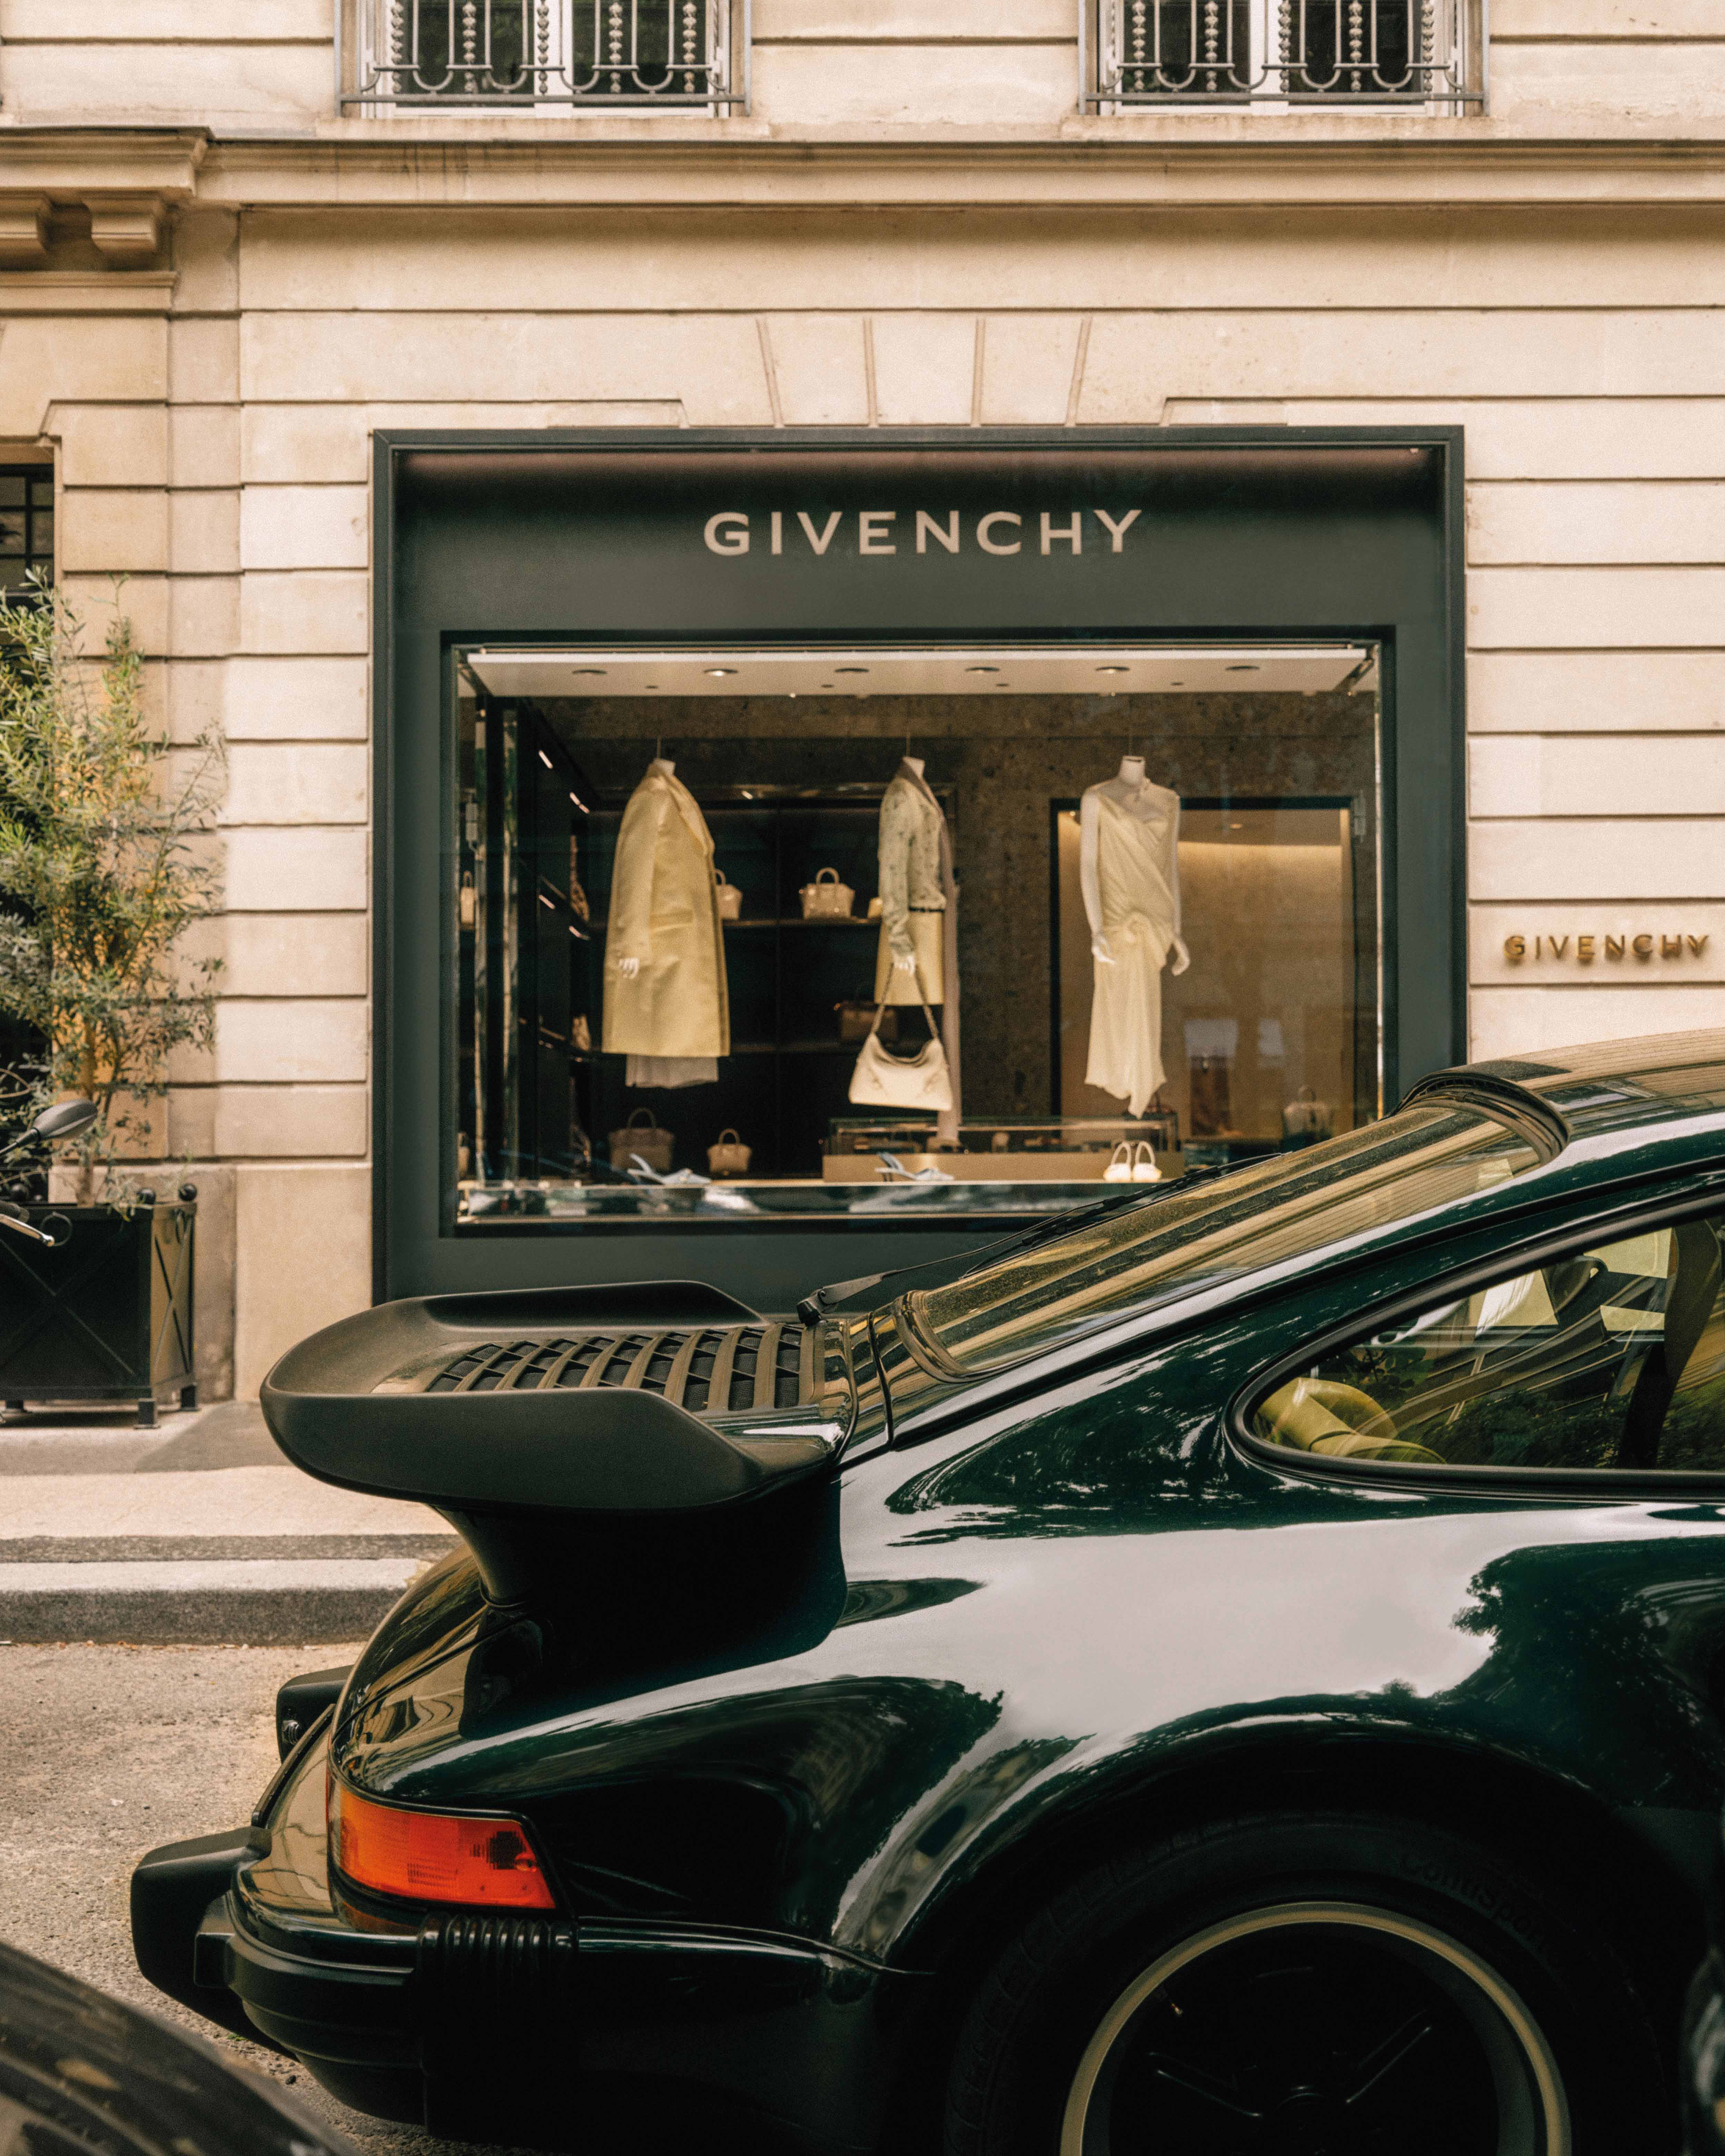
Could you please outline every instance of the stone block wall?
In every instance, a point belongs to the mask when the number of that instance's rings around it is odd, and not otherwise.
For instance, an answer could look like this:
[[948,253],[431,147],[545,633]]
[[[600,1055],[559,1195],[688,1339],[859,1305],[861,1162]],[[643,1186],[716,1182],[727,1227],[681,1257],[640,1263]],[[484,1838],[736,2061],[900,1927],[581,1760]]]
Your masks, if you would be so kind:
[[[378,427],[1073,425],[1459,425],[1466,430],[1471,1041],[1480,1055],[1725,1019],[1725,16],[1712,0],[1494,0],[1491,115],[1472,121],[1217,116],[1079,118],[1070,0],[757,1],[754,111],[737,120],[335,116],[330,0],[0,1],[0,452],[55,459],[62,580],[99,636],[121,572],[156,710],[182,739],[214,725],[228,741],[220,1020],[214,1052],[173,1070],[168,1141],[208,1188],[204,1382],[252,1390],[277,1352],[369,1296],[370,437]],[[1520,932],[1600,938],[1594,960],[1512,961],[1505,939]]]

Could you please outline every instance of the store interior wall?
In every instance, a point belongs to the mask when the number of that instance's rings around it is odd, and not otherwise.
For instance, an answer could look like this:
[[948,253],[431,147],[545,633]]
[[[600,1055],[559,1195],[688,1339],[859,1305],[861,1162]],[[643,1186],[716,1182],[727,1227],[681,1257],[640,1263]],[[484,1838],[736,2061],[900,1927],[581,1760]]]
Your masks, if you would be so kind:
[[[1333,1131],[1350,1127],[1359,1105],[1370,1105],[1376,1067],[1375,1002],[1354,1012],[1356,988],[1370,989],[1358,947],[1371,922],[1371,905],[1357,912],[1351,807],[1232,806],[1226,810],[1186,805],[1182,814],[1180,868],[1190,969],[1163,974],[1163,1050],[1169,1077],[1161,1096],[1189,1139],[1230,1135],[1272,1143],[1283,1135],[1283,1110],[1305,1090],[1326,1106]],[[1060,1102],[1065,1115],[1119,1113],[1111,1097],[1084,1082],[1089,1049],[1093,958],[1079,888],[1080,831],[1076,808],[1058,812]],[[1226,1063],[1227,1078],[1194,1106],[1191,1068],[1198,1057]]]

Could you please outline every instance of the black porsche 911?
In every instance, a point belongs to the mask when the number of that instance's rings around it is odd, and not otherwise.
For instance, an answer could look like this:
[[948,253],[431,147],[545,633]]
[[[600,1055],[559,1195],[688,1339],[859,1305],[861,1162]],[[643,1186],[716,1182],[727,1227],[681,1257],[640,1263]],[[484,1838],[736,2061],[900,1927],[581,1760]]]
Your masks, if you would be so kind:
[[671,2102],[817,2149],[1034,2156],[1608,2156],[1674,2144],[1679,2006],[1700,1953],[1725,1773],[1725,1034],[1478,1065],[1427,1080],[1382,1123],[1209,1180],[1123,1193],[986,1255],[815,1293],[793,1319],[762,1318],[710,1287],[676,1284],[400,1302],[332,1326],[283,1358],[264,1396],[280,1444],[315,1476],[436,1506],[466,1543],[405,1595],[350,1671],[321,1672],[283,1696],[287,1758],[246,1830],[146,1858],[132,1887],[139,1959],[161,1988],[231,2026],[256,2029],[354,2106],[454,2134],[563,2145]]

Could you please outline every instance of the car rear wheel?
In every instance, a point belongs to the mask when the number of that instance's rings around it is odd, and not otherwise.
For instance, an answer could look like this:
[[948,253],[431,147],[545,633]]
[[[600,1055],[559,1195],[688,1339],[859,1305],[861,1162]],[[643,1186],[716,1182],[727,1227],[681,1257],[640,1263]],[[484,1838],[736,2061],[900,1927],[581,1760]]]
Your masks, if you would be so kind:
[[988,1973],[959,2037],[948,2088],[947,2156],[1599,2156],[1631,2144],[1651,2153],[1669,2143],[1659,2049],[1628,1979],[1608,1946],[1572,1932],[1537,1890],[1469,1840],[1415,1824],[1339,1817],[1239,1820],[1122,1856],[1077,1881],[1027,1923]]

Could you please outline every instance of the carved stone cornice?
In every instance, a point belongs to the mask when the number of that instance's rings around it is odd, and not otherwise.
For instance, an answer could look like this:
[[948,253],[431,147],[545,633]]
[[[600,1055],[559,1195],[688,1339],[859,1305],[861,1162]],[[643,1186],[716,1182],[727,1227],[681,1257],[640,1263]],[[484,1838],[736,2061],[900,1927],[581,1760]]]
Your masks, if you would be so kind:
[[1491,132],[1487,123],[1461,121],[1323,132],[1227,121],[1233,132],[1102,136],[1094,127],[1018,136],[766,139],[743,123],[706,123],[707,133],[643,133],[641,123],[593,121],[587,131],[476,137],[449,128],[434,137],[368,129],[296,140],[214,142],[198,177],[198,201],[225,206],[506,208],[536,204],[617,208],[724,209],[1266,208],[1315,206],[1725,205],[1725,126],[1706,136],[1528,136]]
[[1073,209],[1503,207],[1725,207],[1725,118],[1669,136],[1621,128],[1581,136],[1514,129],[1487,121],[1353,121],[1313,114],[1290,119],[1076,120],[1042,130],[792,133],[751,121],[568,119],[490,121],[476,117],[330,122],[307,134],[220,141],[202,129],[0,128],[0,211],[12,218],[13,247],[28,251],[30,203],[83,202],[105,220],[97,243],[114,261],[142,261],[151,206],[498,208],[534,206],[667,210]]
[[57,203],[90,201],[93,198],[155,198],[164,203],[189,202],[197,191],[198,171],[211,143],[208,131],[201,128],[161,130],[104,126],[37,128],[0,126],[0,192],[7,196],[44,192]]
[[0,269],[28,270],[38,267],[48,259],[48,223],[52,206],[44,194],[0,198]]
[[92,195],[87,198],[93,244],[113,268],[139,269],[155,260],[162,245],[166,206],[161,197],[147,195],[105,197]]

